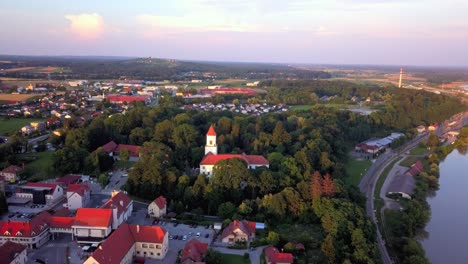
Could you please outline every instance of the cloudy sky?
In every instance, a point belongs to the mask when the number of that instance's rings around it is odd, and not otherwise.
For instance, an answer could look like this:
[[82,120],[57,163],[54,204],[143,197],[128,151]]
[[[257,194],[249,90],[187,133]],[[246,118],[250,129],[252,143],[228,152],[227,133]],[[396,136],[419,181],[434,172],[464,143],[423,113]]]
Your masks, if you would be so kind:
[[273,62],[296,63],[427,65],[468,65],[468,1],[464,0],[240,0],[84,0],[75,1],[55,0],[16,0],[2,2],[0,10],[0,54],[45,55],[92,55],[145,56],[197,60]]

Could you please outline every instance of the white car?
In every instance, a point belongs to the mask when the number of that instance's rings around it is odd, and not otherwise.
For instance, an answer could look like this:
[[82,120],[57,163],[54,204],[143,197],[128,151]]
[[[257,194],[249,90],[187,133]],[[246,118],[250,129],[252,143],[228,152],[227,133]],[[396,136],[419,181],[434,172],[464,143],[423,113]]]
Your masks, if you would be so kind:
[[200,237],[200,233],[198,231],[196,234],[196,237]]
[[184,235],[182,240],[185,241],[187,240],[187,236],[185,235]]

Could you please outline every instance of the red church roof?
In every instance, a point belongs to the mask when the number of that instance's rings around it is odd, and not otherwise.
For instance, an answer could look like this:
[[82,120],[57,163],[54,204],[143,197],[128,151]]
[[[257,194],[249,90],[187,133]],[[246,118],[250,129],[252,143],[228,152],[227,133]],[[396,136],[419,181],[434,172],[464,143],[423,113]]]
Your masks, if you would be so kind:
[[110,153],[114,152],[117,148],[118,145],[113,141],[111,141],[102,146],[102,148],[105,152]]
[[138,157],[139,156],[139,152],[140,146],[130,145],[119,144],[116,149],[115,152],[119,152],[124,149],[126,149],[130,151],[130,156],[134,157]]
[[165,208],[166,206],[166,201],[165,197],[161,195],[162,196],[157,197],[154,201],[157,206],[161,209]]
[[180,263],[184,263],[184,261],[192,261],[191,263],[195,262],[195,263],[204,261],[203,260],[204,256],[206,253],[208,247],[208,243],[203,243],[195,239],[191,239],[185,246],[182,251],[180,255]]
[[423,171],[423,166],[422,162],[418,160],[417,162],[416,160],[416,163],[412,165],[410,169],[409,169],[407,173],[408,173],[412,176],[414,176],[418,174]]
[[294,260],[293,255],[290,253],[280,253],[275,247],[271,246],[270,246],[266,248],[265,249],[265,255],[269,263],[274,263],[272,264],[279,263],[290,263],[292,264]]
[[97,227],[107,227],[111,225],[112,221],[112,209],[92,208],[78,208],[75,218],[74,225],[82,226]]
[[146,226],[130,225],[126,223],[123,223],[111,234],[109,238],[97,248],[91,256],[99,263],[114,264],[121,263],[122,260],[134,244],[136,242],[140,242],[157,243],[161,244],[164,242],[164,238],[166,234],[165,230],[159,226]]
[[248,165],[269,165],[269,163],[263,156],[257,155],[235,154],[219,154],[215,155],[210,152],[203,158],[200,164],[203,165],[214,165],[219,161],[228,159],[237,158],[244,160]]
[[211,125],[207,133],[207,136],[216,136],[216,133],[214,129],[213,125]]

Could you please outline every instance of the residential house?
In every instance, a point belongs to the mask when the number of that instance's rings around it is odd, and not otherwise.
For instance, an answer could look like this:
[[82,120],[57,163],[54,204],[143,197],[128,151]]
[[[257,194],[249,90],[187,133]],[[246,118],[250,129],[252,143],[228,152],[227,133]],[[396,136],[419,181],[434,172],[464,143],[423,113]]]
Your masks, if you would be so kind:
[[18,174],[23,170],[23,168],[18,166],[12,165],[9,166],[1,171],[0,172],[0,176],[3,176],[6,182],[14,182],[19,180]]
[[186,243],[186,244],[182,251],[181,251],[179,260],[180,260],[179,264],[203,264],[205,263],[204,259],[207,251],[208,245],[207,243],[203,243],[197,240],[197,239],[193,239]]
[[259,155],[246,155],[245,153],[239,154],[218,154],[217,147],[216,137],[216,133],[213,126],[210,127],[206,135],[205,155],[200,164],[200,173],[204,173],[208,176],[211,176],[213,172],[213,168],[216,163],[222,160],[237,158],[241,159],[245,161],[249,169],[255,169],[259,167],[269,167],[269,162],[263,156]]
[[124,192],[118,191],[113,191],[110,199],[103,204],[102,209],[112,209],[112,229],[116,229],[131,216],[133,209],[133,202]]
[[148,215],[152,217],[158,218],[163,217],[166,215],[167,211],[167,203],[165,197],[161,196],[158,196],[154,201],[149,204],[148,209]]
[[255,238],[256,223],[244,220],[238,221],[240,220],[235,220],[229,224],[229,226],[224,229],[221,236],[221,239],[223,243],[231,245],[237,242],[249,242]]
[[27,261],[27,247],[24,245],[18,243],[10,242],[12,241],[7,241],[0,246],[0,264],[25,264]]
[[72,236],[80,243],[90,243],[101,242],[111,233],[113,220],[112,215],[112,209],[92,208],[78,208],[77,212],[72,225]]
[[140,146],[131,145],[117,144],[113,141],[111,141],[102,146],[102,149],[110,155],[108,156],[114,157],[114,160],[120,160],[120,156],[119,155],[121,150],[129,150],[130,154],[129,161],[138,161],[140,156],[139,154]]
[[82,183],[84,184],[69,184],[67,188],[67,194],[66,192],[67,200],[66,207],[70,210],[77,210],[78,208],[82,208],[87,206],[89,204],[90,200],[90,189],[87,183]]
[[36,131],[41,132],[46,130],[46,123],[42,122],[31,122],[30,124],[34,129]]
[[26,185],[20,186],[15,194],[16,197],[19,198],[31,199],[35,204],[52,204],[58,201],[64,197],[64,190],[60,185],[56,184],[42,183],[38,183],[28,182]]
[[125,223],[112,233],[112,234],[106,241],[102,243],[84,263],[85,264],[131,264],[135,258],[149,258],[163,260],[168,251],[169,245],[168,232],[159,226],[148,226],[132,225]]
[[26,135],[28,135],[34,132],[35,131],[34,127],[30,125],[25,125],[27,126],[23,126],[21,129],[21,132]]
[[278,249],[272,246],[269,246],[264,249],[265,261],[266,264],[291,264],[294,262],[294,258],[292,254],[290,253],[283,253],[278,251]]
[[24,245],[31,249],[35,249],[40,247],[44,244],[50,239],[49,226],[48,224],[50,216],[48,212],[45,211],[35,216],[31,219],[26,221],[14,221],[10,220],[6,221],[0,221],[0,244],[10,241]]

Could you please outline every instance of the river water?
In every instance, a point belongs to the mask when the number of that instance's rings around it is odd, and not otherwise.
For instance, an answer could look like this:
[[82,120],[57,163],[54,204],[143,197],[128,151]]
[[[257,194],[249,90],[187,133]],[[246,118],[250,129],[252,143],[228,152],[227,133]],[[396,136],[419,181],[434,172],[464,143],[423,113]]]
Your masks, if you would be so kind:
[[427,199],[431,209],[432,214],[431,219],[426,228],[428,238],[421,241],[427,256],[432,264],[442,264],[449,263],[453,264],[464,263],[468,263],[468,155],[459,153],[456,149],[448,155],[445,160],[440,163],[440,177],[439,181],[440,187],[435,196]]

